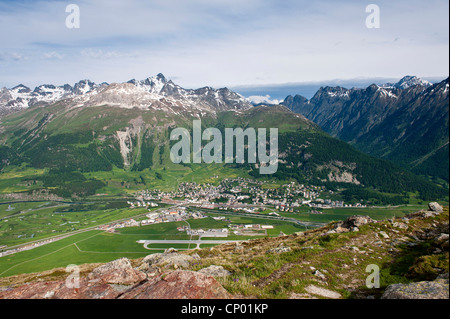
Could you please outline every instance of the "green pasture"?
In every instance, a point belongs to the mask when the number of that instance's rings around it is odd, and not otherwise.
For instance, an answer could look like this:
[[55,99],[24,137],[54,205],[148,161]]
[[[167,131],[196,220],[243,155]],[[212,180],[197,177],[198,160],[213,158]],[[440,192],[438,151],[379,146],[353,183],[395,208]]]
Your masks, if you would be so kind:
[[[0,218],[4,217],[0,222],[0,244],[11,246],[42,239],[52,236],[62,235],[69,232],[104,224],[121,219],[130,218],[147,212],[146,208],[109,208],[111,204],[102,202],[81,204],[70,204],[54,202],[24,202],[22,203],[0,204]],[[15,209],[8,211],[9,205]]]
[[395,217],[402,217],[407,214],[423,209],[427,209],[427,205],[403,205],[396,207],[386,207],[346,208],[336,208],[328,209],[314,208],[318,211],[323,212],[323,214],[311,214],[310,212],[313,208],[302,207],[298,213],[294,213],[278,212],[281,216],[299,219],[302,221],[309,222],[330,223],[328,222],[343,220],[352,215],[366,215],[376,220],[383,220]]

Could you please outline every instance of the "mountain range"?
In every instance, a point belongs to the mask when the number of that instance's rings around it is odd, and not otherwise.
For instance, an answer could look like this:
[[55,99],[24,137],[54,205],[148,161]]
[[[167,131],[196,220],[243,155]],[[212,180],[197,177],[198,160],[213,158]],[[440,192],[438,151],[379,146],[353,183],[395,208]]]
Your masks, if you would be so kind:
[[[373,203],[404,203],[407,192],[418,192],[423,199],[441,198],[447,193],[444,189],[387,161],[381,160],[357,150],[349,144],[331,136],[311,120],[300,114],[296,114],[284,105],[254,107],[242,96],[225,88],[219,90],[208,87],[186,90],[159,74],[141,81],[131,80],[125,83],[98,84],[88,81],[81,81],[73,86],[66,85],[59,87],[50,85],[40,86],[33,91],[21,85],[11,89],[3,89],[0,98],[4,116],[0,120],[0,171],[26,167],[43,170],[41,176],[27,176],[16,185],[28,185],[27,192],[45,190],[63,197],[92,195],[116,187],[115,192],[125,192],[124,175],[107,180],[102,172],[114,172],[118,169],[129,173],[140,172],[140,179],[161,179],[164,172],[185,170],[193,174],[195,164],[173,164],[170,159],[170,131],[177,127],[192,128],[193,119],[201,118],[203,127],[216,127],[223,132],[227,128],[279,128],[279,163],[277,172],[269,177],[285,181],[294,179],[302,183],[317,185],[327,185],[330,189],[351,188],[354,193],[348,194],[347,199],[367,200]],[[311,101],[303,103],[308,107],[318,100],[347,100],[355,95],[365,96],[365,91],[322,88]],[[228,176],[230,167],[236,174],[260,178],[258,164],[234,164],[214,164],[213,170],[222,177]],[[381,88],[392,95],[409,90],[420,91],[418,85],[407,89],[393,88]],[[360,118],[366,118],[367,114],[360,112]],[[387,101],[388,93],[380,97]],[[402,194],[396,197],[386,193]],[[335,110],[336,106],[330,106],[330,110]],[[369,91],[378,89],[370,86]]]
[[449,174],[449,149],[448,145],[449,127],[449,79],[433,84],[413,76],[406,76],[397,83],[378,86],[373,84],[364,89],[356,88],[348,89],[341,87],[321,87],[310,100],[300,95],[286,97],[281,104],[315,122],[325,131],[333,136],[350,143],[362,151],[375,156],[392,161],[419,174],[438,177],[448,182]]
[[243,109],[251,107],[250,103],[242,96],[226,88],[214,89],[210,87],[205,87],[197,89],[185,89],[167,79],[161,74],[139,81],[133,79],[125,83],[115,83],[109,84],[105,82],[97,84],[88,80],[82,80],[72,86],[68,84],[58,86],[46,84],[38,86],[33,90],[21,84],[10,89],[4,87],[0,91],[0,116],[34,106],[43,106],[62,101],[66,101],[75,105],[91,106],[96,105],[115,105],[123,108],[162,109],[172,114],[189,113],[193,115],[204,114],[229,109]]

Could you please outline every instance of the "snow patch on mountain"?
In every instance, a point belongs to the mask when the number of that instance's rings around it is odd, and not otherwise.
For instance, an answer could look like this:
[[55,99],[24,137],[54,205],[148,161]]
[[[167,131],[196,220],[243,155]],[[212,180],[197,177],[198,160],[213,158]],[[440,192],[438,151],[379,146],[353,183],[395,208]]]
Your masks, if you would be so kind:
[[377,91],[383,96],[385,97],[394,98],[398,98],[398,96],[393,93],[391,89],[384,88],[382,87],[378,87]]

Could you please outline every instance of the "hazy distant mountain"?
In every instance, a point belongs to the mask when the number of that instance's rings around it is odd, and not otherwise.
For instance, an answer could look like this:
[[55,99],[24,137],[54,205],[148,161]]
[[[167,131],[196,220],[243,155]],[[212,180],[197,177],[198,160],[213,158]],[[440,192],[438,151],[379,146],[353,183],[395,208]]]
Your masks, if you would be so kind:
[[323,87],[319,89],[311,100],[298,96],[289,96],[281,103],[295,112],[299,113],[318,124],[327,132],[334,136],[351,143],[361,150],[375,156],[391,160],[417,172],[422,174],[440,177],[448,181],[449,168],[448,149],[449,123],[449,79],[433,84],[413,76],[406,76],[397,83],[380,86],[373,84],[364,89],[348,89],[340,87]]

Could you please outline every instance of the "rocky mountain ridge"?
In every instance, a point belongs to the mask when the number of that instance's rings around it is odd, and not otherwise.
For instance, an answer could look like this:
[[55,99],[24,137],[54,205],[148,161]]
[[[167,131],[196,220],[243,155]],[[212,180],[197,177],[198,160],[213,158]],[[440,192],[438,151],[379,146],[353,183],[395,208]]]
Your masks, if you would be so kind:
[[63,101],[77,107],[84,106],[112,105],[124,108],[159,109],[176,114],[180,112],[196,114],[211,113],[227,110],[237,110],[250,108],[251,104],[242,96],[226,88],[215,89],[210,87],[205,87],[197,89],[185,89],[176,84],[171,80],[167,80],[162,73],[141,81],[133,79],[124,83],[105,83],[97,84],[88,80],[79,81],[73,86],[67,84],[60,86],[48,84],[41,85],[32,90],[22,84],[10,89],[3,87],[0,91],[0,116],[20,110],[36,106],[44,106]]
[[333,136],[350,143],[362,151],[374,156],[392,161],[419,174],[436,176],[448,181],[449,88],[449,82],[448,78],[435,85],[415,77],[408,76],[401,79],[398,83],[379,86],[374,84],[364,89],[355,88],[349,89],[338,87],[321,87],[310,100],[298,95],[289,96],[281,103],[293,111],[303,115],[317,124],[325,131]]

